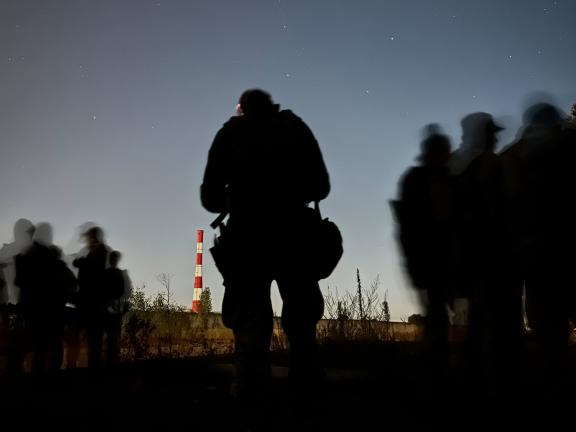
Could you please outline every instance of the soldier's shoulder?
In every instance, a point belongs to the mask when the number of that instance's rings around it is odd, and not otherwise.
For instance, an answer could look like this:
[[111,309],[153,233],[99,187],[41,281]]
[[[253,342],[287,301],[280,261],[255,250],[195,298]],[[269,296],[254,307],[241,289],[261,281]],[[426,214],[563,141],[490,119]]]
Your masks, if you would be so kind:
[[303,123],[303,122],[302,118],[295,114],[292,110],[287,109],[279,111],[278,116],[279,114],[280,118],[286,121],[292,122]]
[[417,181],[425,176],[425,171],[424,167],[420,166],[413,166],[406,169],[406,171],[402,174],[401,179],[402,184],[412,183],[416,181]]
[[232,129],[237,127],[241,125],[243,121],[242,117],[238,116],[231,116],[222,126],[223,130],[232,128]]
[[420,165],[416,165],[414,166],[408,167],[404,173],[404,176],[414,176],[423,175],[425,171],[425,167]]

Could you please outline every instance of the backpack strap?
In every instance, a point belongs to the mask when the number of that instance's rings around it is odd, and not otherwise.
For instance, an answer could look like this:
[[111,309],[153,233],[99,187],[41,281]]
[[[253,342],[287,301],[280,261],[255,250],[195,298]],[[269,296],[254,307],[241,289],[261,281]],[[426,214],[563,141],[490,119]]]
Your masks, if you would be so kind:
[[215,229],[221,226],[221,225],[228,214],[228,212],[223,212],[210,224],[211,228]]

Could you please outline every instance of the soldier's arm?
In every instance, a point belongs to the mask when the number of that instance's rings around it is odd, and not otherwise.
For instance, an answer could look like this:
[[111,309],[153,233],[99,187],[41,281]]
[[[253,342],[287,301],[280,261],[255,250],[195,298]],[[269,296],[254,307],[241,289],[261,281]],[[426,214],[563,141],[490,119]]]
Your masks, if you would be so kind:
[[210,212],[219,213],[227,211],[226,189],[228,182],[228,173],[226,149],[226,131],[221,129],[216,136],[209,151],[208,159],[200,192],[202,205]]

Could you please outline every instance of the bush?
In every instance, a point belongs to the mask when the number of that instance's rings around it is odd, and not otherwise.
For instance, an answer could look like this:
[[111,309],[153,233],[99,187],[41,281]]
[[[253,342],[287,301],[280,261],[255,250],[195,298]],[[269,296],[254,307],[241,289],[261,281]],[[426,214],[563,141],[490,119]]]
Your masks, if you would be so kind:
[[325,297],[325,322],[320,332],[321,340],[326,341],[360,340],[365,341],[390,341],[392,337],[390,326],[390,312],[386,291],[383,299],[380,298],[379,289],[380,281],[378,275],[367,290],[362,287],[359,270],[357,276],[357,288],[354,294],[347,292],[341,297],[337,291],[332,291],[329,287]]

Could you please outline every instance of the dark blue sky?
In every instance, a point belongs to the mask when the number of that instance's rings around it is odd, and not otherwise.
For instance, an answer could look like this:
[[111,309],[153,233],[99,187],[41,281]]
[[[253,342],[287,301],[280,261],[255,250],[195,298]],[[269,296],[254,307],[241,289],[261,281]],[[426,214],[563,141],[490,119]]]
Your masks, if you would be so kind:
[[[160,288],[153,275],[162,272],[172,273],[177,302],[188,305],[192,298],[195,229],[204,227],[209,244],[211,216],[200,207],[198,192],[209,145],[218,128],[233,112],[238,97],[245,88],[260,87],[269,90],[277,102],[301,115],[318,137],[331,175],[334,190],[322,208],[343,230],[346,252],[340,266],[323,286],[337,287],[341,292],[354,286],[356,266],[360,268],[366,286],[379,273],[383,291],[388,289],[393,318],[405,317],[415,310],[400,268],[387,201],[396,194],[397,179],[417,155],[420,127],[430,122],[442,123],[458,145],[460,119],[467,113],[480,110],[491,112],[508,126],[501,143],[509,143],[518,127],[523,101],[532,91],[547,91],[565,111],[576,101],[576,25],[576,2],[569,0],[306,1],[302,0],[234,1],[61,0],[55,1],[3,0],[0,4],[0,243],[10,241],[13,222],[21,217],[54,223],[57,243],[74,252],[74,229],[83,222],[96,221],[106,229],[110,244],[125,253],[125,264],[137,284],[146,283],[151,294]],[[207,258],[204,283],[212,287],[217,304],[222,296],[221,279]],[[257,248],[246,260],[246,274],[258,270]]]

